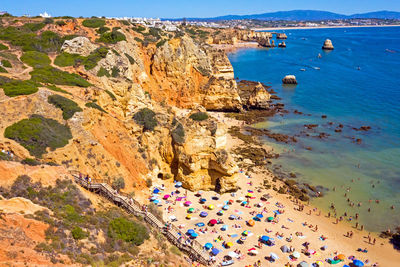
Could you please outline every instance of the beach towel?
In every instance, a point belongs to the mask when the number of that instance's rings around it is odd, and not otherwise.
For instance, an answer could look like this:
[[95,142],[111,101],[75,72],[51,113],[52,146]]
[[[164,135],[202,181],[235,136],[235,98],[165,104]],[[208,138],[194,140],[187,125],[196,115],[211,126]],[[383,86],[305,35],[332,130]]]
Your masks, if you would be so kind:
[[238,237],[238,234],[229,234],[228,236],[232,238]]

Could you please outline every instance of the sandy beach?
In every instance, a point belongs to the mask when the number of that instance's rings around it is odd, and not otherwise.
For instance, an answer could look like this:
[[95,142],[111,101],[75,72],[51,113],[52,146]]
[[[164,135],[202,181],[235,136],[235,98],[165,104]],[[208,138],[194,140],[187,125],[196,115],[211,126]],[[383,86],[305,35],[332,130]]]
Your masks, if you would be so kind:
[[287,30],[306,29],[319,29],[338,28],[367,28],[386,27],[400,27],[400,25],[365,25],[360,26],[328,26],[308,27],[273,27],[257,28],[253,28],[250,30],[259,31],[266,31],[283,30]]
[[[337,223],[334,217],[328,218],[327,214],[305,203],[303,211],[299,211],[299,206],[293,198],[285,194],[280,194],[271,189],[264,189],[263,180],[267,178],[272,185],[273,174],[262,168],[253,168],[253,171],[241,170],[238,184],[240,189],[236,192],[219,195],[213,191],[199,192],[191,192],[182,188],[178,188],[170,181],[154,181],[154,187],[161,188],[164,184],[164,189],[158,194],[159,204],[163,211],[164,220],[171,222],[185,232],[191,229],[197,234],[196,240],[203,245],[210,243],[213,249],[218,249],[219,253],[215,256],[216,266],[223,262],[225,255],[237,256],[232,266],[297,266],[300,262],[304,261],[311,265],[319,261],[319,265],[313,266],[329,266],[328,259],[334,260],[344,255],[344,261],[340,261],[339,266],[351,263],[353,258],[361,261],[367,266],[396,266],[400,261],[400,253],[394,249],[387,239],[382,239],[375,233],[370,233],[355,228],[344,221]],[[239,121],[224,117],[222,113],[209,113],[229,127],[242,125]],[[227,149],[231,151],[234,147],[246,145],[240,140],[229,135]],[[260,241],[261,236],[267,236],[269,240],[267,245]],[[220,220],[218,224],[211,227],[209,223],[211,219]],[[282,245],[293,250],[288,253],[282,252]],[[273,253],[278,258],[273,261],[268,257]],[[189,237],[184,237],[181,242],[189,242]],[[167,194],[171,196],[167,201],[162,198]],[[352,238],[346,236],[347,232],[353,232]],[[207,217],[201,217],[200,212],[207,213]],[[272,217],[273,221],[268,221],[267,217]],[[280,181],[275,185],[279,188]],[[204,197],[205,202],[199,202]],[[267,194],[268,198],[262,199]]]

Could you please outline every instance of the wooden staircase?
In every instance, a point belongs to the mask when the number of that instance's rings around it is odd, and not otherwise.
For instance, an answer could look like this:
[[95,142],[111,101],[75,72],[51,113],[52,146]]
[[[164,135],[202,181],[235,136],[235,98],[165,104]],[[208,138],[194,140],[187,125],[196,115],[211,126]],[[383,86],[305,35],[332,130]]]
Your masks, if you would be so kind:
[[130,197],[123,195],[112,188],[108,183],[93,181],[89,183],[78,175],[76,174],[72,174],[76,183],[88,190],[99,194],[105,197],[117,205],[123,208],[128,212],[136,216],[140,216],[144,218],[144,221],[164,234],[168,240],[182,251],[189,255],[191,259],[199,262],[205,265],[211,265],[210,257],[201,244],[197,241],[192,239],[190,243],[182,243],[180,237],[185,235],[177,227],[171,224],[171,227],[167,230],[165,227],[166,223],[164,221],[157,218],[151,212],[145,211],[140,203]]

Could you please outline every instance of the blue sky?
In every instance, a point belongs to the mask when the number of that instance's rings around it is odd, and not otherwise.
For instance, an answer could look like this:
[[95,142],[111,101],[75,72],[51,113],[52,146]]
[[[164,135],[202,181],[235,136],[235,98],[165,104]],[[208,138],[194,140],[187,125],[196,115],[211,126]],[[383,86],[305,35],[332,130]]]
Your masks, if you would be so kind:
[[54,16],[66,15],[77,16],[130,16],[153,17],[171,18],[178,17],[209,17],[232,14],[253,14],[277,11],[299,9],[304,9],[321,10],[347,14],[359,13],[382,10],[400,11],[400,0],[268,0],[202,0],[200,1],[194,0],[86,0],[0,0],[0,10],[4,10],[16,15],[21,15],[25,14],[36,15],[45,11]]

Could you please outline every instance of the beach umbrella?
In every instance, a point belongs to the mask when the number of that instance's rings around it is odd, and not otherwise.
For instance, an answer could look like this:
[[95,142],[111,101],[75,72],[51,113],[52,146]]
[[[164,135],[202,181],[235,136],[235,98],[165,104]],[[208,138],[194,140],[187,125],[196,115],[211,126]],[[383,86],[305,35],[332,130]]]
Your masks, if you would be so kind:
[[296,266],[299,267],[309,267],[309,264],[307,262],[303,261],[301,262]]
[[156,200],[158,198],[155,196],[153,196],[149,199],[152,201]]
[[240,204],[243,205],[245,205],[249,202],[245,201],[244,201]]
[[280,247],[280,250],[285,253],[289,252],[289,248],[285,245],[284,245]]
[[200,213],[200,217],[205,217],[209,214],[207,212],[203,211]]
[[197,238],[198,236],[198,234],[194,232],[191,234],[192,239],[193,238]]
[[264,204],[260,202],[261,203],[256,204],[259,206],[257,207],[262,207]]
[[261,219],[262,217],[263,219],[263,215],[261,214],[257,214],[256,217]]
[[361,267],[364,266],[364,263],[361,261],[357,259],[356,259],[354,260],[353,261],[353,265],[357,267]]
[[223,225],[221,228],[222,231],[226,231],[228,227],[228,225]]
[[298,259],[299,257],[300,259],[300,253],[296,251],[292,253],[292,255],[293,257]]
[[171,195],[165,194],[167,195],[164,195],[163,199],[166,200],[171,197],[169,196]]
[[212,204],[210,204],[208,207],[209,210],[212,210],[216,207]]
[[213,255],[218,255],[220,251],[216,248],[213,248],[211,252]]
[[206,199],[205,198],[201,198],[200,201],[200,203],[205,203],[206,201]]
[[217,212],[217,215],[222,216],[224,212],[225,211],[221,210]]
[[214,246],[210,243],[206,243],[204,247],[208,250],[212,248]]
[[258,251],[254,248],[252,248],[248,250],[249,253],[253,255],[257,255],[258,253]]
[[[317,263],[318,267],[322,267],[323,266],[323,262],[321,261],[316,261],[316,265]],[[346,265],[345,265],[342,267],[347,267],[345,266],[350,267]]]
[[346,258],[344,254],[339,254],[336,258],[340,260],[344,261]]
[[217,220],[213,219],[212,218],[209,222],[210,225],[214,225],[217,224]]
[[271,252],[270,255],[270,257],[274,260],[278,260],[279,258],[275,253]]
[[236,216],[234,215],[230,215],[229,218],[231,220],[235,220],[236,218]]
[[229,248],[233,246],[233,243],[231,242],[227,242],[226,245],[227,248]]
[[268,222],[270,222],[274,220],[274,217],[269,217],[267,218]]
[[246,223],[250,226],[254,226],[255,222],[255,221],[251,219]]
[[192,235],[190,234],[194,233],[196,232],[192,229],[189,229],[187,232],[188,235]]
[[228,210],[229,208],[229,206],[228,205],[224,205],[222,209],[224,210]]
[[269,237],[264,235],[261,237],[261,239],[263,242],[267,242],[269,239]]
[[180,188],[178,187],[182,187],[182,182],[177,182],[175,185],[175,187]]
[[188,213],[192,213],[196,210],[194,208],[190,208],[187,210]]
[[228,204],[229,203],[231,205],[235,202],[233,200],[229,200]]
[[186,217],[186,219],[190,220],[192,216],[190,215],[192,214],[187,214]]
[[250,198],[254,196],[253,195],[252,193],[247,193],[246,197]]
[[242,232],[242,234],[243,236],[247,236],[248,235],[248,231],[246,230]]
[[157,194],[161,191],[157,188],[155,188],[153,191],[154,194]]
[[160,200],[157,199],[152,202],[155,204],[161,203],[160,202]]
[[185,202],[184,203],[185,206],[189,206],[193,203],[191,201],[187,201]]
[[206,225],[202,222],[196,224],[197,227],[202,227]]

